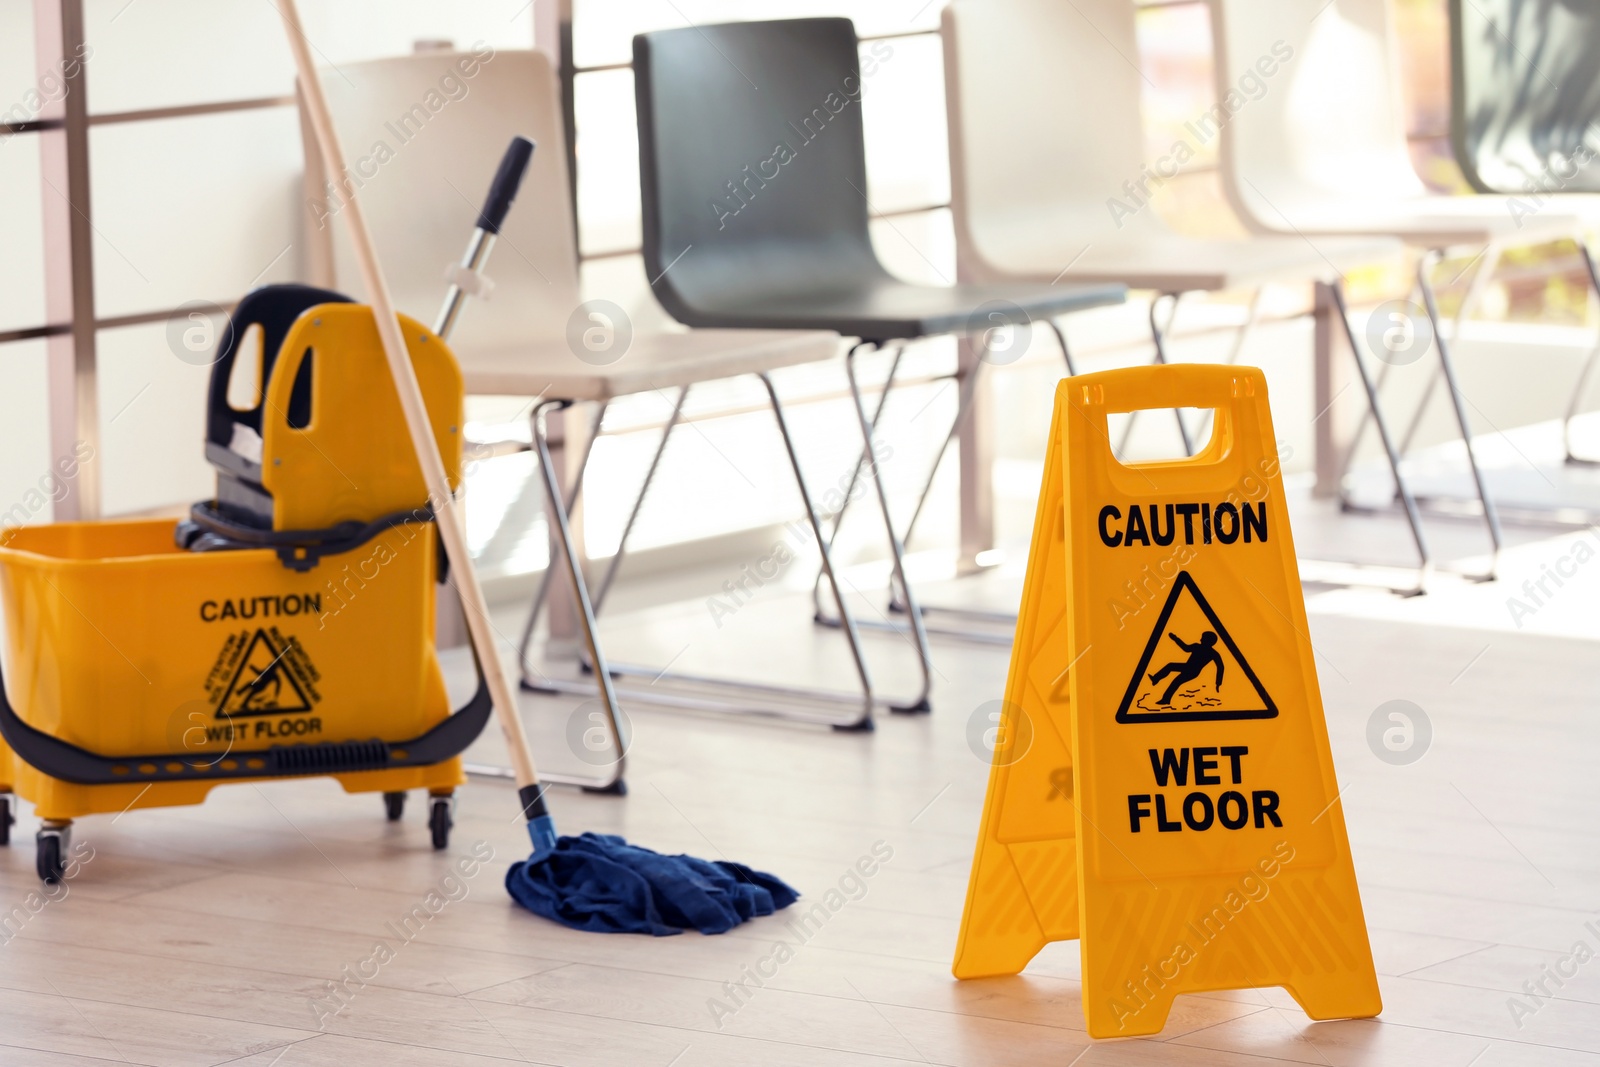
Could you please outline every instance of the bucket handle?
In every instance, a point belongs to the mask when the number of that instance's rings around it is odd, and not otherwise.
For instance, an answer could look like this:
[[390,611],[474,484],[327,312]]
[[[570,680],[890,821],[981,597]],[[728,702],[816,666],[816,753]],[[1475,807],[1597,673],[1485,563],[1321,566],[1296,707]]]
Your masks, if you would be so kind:
[[227,752],[208,763],[195,752],[112,757],[94,753],[39,730],[23,721],[9,702],[0,668],[0,736],[20,759],[53,778],[81,785],[139,784],[178,781],[216,781],[322,775],[433,766],[459,755],[477,738],[489,720],[492,704],[487,679],[474,649],[477,686],[473,698],[447,718],[416,738],[395,742],[373,740],[275,745],[264,749]]

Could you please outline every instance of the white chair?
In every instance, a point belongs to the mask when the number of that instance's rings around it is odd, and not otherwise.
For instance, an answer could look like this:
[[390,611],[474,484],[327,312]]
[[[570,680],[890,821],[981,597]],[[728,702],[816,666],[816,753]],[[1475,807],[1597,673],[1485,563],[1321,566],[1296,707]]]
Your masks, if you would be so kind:
[[[943,12],[946,92],[949,112],[952,197],[958,258],[964,277],[990,282],[1031,280],[1126,283],[1130,288],[1153,290],[1149,319],[1158,362],[1168,361],[1166,339],[1183,293],[1260,287],[1268,283],[1325,282],[1339,294],[1344,270],[1398,255],[1402,245],[1391,239],[1365,237],[1308,242],[1297,236],[1207,240],[1173,232],[1150,202],[1152,192],[1177,175],[1216,132],[1198,124],[1153,165],[1147,164],[1133,0],[955,0]],[[1430,563],[1425,538],[1370,376],[1346,316],[1345,329],[1407,513],[1424,576]],[[1229,359],[1236,359],[1254,321],[1257,301],[1254,297]],[[1163,328],[1156,310],[1162,295],[1172,298],[1171,317]],[[1177,422],[1186,449],[1193,451],[1181,414]]]
[[[430,319],[444,294],[447,267],[458,260],[481,196],[512,136],[526,136],[539,146],[498,241],[504,246],[492,265],[493,297],[469,307],[450,340],[463,369],[468,394],[531,397],[533,440],[547,492],[553,540],[562,548],[596,684],[541,677],[527,656],[536,620],[556,564],[553,556],[521,641],[524,689],[602,695],[615,732],[617,716],[610,674],[664,677],[660,670],[605,662],[596,628],[596,603],[590,601],[568,524],[583,475],[561,500],[548,443],[545,414],[581,401],[597,405],[593,427],[597,432],[607,403],[620,396],[654,390],[676,390],[676,408],[659,444],[663,450],[691,385],[751,373],[764,381],[829,578],[833,566],[770,373],[781,367],[838,358],[839,336],[825,331],[717,329],[635,332],[621,358],[585,351],[584,332],[608,325],[582,306],[557,82],[544,55],[527,51],[501,51],[486,55],[437,52],[344,65],[323,82],[397,306]],[[833,588],[860,685],[859,694],[799,689],[781,691],[809,703],[768,708],[773,689],[740,684],[742,700],[722,701],[642,689],[623,694],[630,700],[716,710],[763,711],[851,729],[872,729],[873,693],[859,637],[837,584]],[[333,215],[342,201],[336,197],[311,207],[311,232],[325,283],[361,298],[358,272]],[[307,161],[315,190],[326,196],[314,160]]]
[[1423,251],[1416,276],[1494,550],[1484,580],[1493,579],[1501,538],[1498,514],[1473,450],[1471,425],[1442,327],[1430,275],[1439,258],[1451,248],[1482,249],[1468,297],[1456,319],[1458,329],[1505,247],[1580,238],[1584,217],[1559,205],[1547,205],[1532,215],[1514,209],[1509,197],[1486,195],[1455,197],[1431,193],[1418,178],[1409,155],[1399,86],[1397,41],[1387,0],[1209,0],[1215,53],[1214,70],[1219,96],[1233,90],[1266,57],[1280,67],[1265,93],[1234,110],[1221,127],[1222,184],[1237,213],[1257,232],[1296,234],[1316,244],[1331,236],[1380,235],[1396,237]]
[[[1554,194],[1566,209],[1579,208],[1591,219],[1600,213],[1600,166],[1595,166],[1599,111],[1593,90],[1597,78],[1592,56],[1600,28],[1600,9],[1592,5],[1529,5],[1517,0],[1451,0],[1451,142],[1457,163],[1475,191],[1518,196],[1530,211]],[[1586,357],[1569,397],[1561,428],[1566,463],[1595,466],[1600,460],[1575,455],[1571,430],[1600,354],[1600,343]],[[1600,291],[1600,267],[1586,249],[1583,260],[1592,284]]]

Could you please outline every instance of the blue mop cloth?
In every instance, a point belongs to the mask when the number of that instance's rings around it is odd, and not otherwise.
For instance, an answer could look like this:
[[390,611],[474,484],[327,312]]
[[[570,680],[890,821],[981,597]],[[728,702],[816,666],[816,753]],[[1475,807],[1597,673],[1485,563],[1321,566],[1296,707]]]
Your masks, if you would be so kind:
[[505,883],[514,900],[536,914],[578,930],[609,933],[628,932],[666,936],[692,928],[706,934],[720,934],[749,919],[770,914],[795,902],[799,893],[777,877],[728,861],[711,862],[683,855],[669,856],[628,844],[620,836],[586,833],[578,837],[561,836],[554,851],[542,859],[516,862],[509,869]]

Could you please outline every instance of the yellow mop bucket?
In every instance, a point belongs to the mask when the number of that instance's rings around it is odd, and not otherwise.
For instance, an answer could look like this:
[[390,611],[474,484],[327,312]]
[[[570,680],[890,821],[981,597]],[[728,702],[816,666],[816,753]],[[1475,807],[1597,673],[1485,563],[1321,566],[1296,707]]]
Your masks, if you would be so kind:
[[[349,791],[383,791],[390,817],[398,819],[407,789],[427,788],[435,847],[445,847],[450,827],[450,793],[463,780],[458,755],[481,731],[491,708],[480,670],[477,696],[452,714],[434,645],[435,586],[442,578],[435,528],[370,308],[307,286],[271,286],[246,296],[224,332],[212,379],[206,453],[218,470],[218,497],[195,506],[190,519],[55,524],[7,530],[0,537],[0,600],[5,628],[0,706],[0,783],[33,803],[40,818],[39,874],[59,879],[70,819],[138,807],[199,803],[219,782],[331,774]],[[437,335],[401,316],[408,346],[448,470],[459,469],[463,386],[455,359]],[[236,409],[228,400],[233,376],[252,377],[240,350],[258,344],[255,405]],[[10,797],[5,797],[0,832],[10,831]]]

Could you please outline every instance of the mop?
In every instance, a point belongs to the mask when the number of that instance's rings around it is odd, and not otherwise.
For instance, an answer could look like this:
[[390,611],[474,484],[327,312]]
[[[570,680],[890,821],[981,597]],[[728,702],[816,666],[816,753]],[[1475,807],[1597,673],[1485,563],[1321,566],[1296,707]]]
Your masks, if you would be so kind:
[[[661,854],[626,842],[619,836],[589,833],[575,837],[557,836],[514,696],[501,665],[484,596],[468,551],[460,517],[384,277],[358,199],[352,188],[342,212],[444,546],[476,656],[483,662],[497,720],[504,733],[533,850],[529,859],[511,865],[506,885],[514,900],[536,914],[579,930],[667,935],[691,928],[719,934],[746,920],[790,905],[799,895],[780,879],[735,863]],[[325,164],[336,180],[348,173],[295,0],[277,0],[295,61],[305,102]],[[507,207],[521,169],[508,158],[491,190],[490,203]],[[499,223],[487,217],[479,220],[492,233]],[[574,564],[571,577],[581,588],[582,572]],[[519,151],[524,165],[530,146]]]

